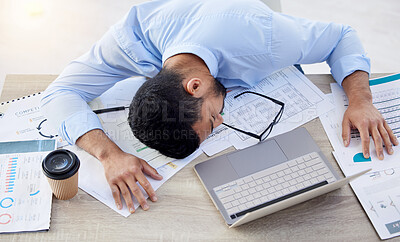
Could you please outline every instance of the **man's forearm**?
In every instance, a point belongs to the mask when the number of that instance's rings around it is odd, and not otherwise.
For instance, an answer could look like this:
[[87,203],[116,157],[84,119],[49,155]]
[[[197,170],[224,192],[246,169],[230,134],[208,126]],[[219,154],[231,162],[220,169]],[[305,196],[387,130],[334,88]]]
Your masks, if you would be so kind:
[[349,101],[349,105],[358,104],[365,102],[372,103],[372,96],[369,85],[369,78],[368,73],[367,73],[363,71],[355,71],[355,72],[345,78],[342,83],[342,86],[347,96]]
[[76,141],[76,145],[83,149],[94,156],[102,162],[110,158],[114,154],[118,153],[123,151],[100,129],[95,129],[88,132],[83,135]]

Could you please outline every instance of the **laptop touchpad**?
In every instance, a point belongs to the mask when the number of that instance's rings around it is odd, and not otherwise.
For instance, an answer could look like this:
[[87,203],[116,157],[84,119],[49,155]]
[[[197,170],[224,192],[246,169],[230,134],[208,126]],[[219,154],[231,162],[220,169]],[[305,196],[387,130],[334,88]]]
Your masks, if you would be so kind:
[[276,141],[272,139],[262,143],[256,145],[250,148],[232,154],[227,156],[232,166],[240,177],[243,177],[251,174],[268,168],[279,164],[288,160],[285,155],[278,145]]

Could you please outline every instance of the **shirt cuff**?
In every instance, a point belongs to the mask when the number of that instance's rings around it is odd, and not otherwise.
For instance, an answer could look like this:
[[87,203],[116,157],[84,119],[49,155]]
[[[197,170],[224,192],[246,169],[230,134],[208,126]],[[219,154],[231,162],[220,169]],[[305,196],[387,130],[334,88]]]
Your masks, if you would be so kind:
[[349,55],[341,58],[334,63],[331,67],[331,72],[333,77],[337,82],[337,83],[341,85],[344,78],[345,78],[349,75],[358,70],[368,72],[366,73],[370,74],[370,60],[367,56],[363,55]]
[[99,119],[96,114],[89,110],[78,112],[72,115],[62,122],[61,126],[60,126],[58,131],[62,138],[66,141],[71,145],[75,144],[76,140],[83,135],[88,132],[92,130],[97,129],[103,130],[102,126]]
[[171,47],[166,49],[162,55],[162,61],[163,65],[164,63],[168,58],[178,54],[186,53],[190,53],[195,55],[202,59],[205,63],[207,66],[211,74],[215,79],[218,73],[218,63],[217,59],[213,53],[211,51],[204,47],[199,45],[193,44],[188,44],[186,45],[180,45]]

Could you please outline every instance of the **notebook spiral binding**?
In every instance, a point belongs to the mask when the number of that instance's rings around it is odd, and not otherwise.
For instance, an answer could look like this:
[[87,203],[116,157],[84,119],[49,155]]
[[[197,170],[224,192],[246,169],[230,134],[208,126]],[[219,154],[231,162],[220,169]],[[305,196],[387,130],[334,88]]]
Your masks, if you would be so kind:
[[3,105],[15,102],[21,100],[31,97],[41,94],[41,92],[37,92],[39,93],[34,93],[30,95],[25,96],[15,99],[14,99],[4,102],[3,101],[0,105]]

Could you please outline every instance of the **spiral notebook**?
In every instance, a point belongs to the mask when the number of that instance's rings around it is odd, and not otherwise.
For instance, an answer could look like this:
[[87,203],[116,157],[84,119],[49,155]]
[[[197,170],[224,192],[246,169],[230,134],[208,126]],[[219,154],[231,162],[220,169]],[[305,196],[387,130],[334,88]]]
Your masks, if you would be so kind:
[[40,113],[40,106],[41,92],[4,102],[0,103],[0,127],[5,127],[0,130],[0,141],[18,141],[25,140],[48,139],[56,139],[57,143],[57,147],[63,146],[67,143],[57,136],[57,131],[49,125],[46,118]]

